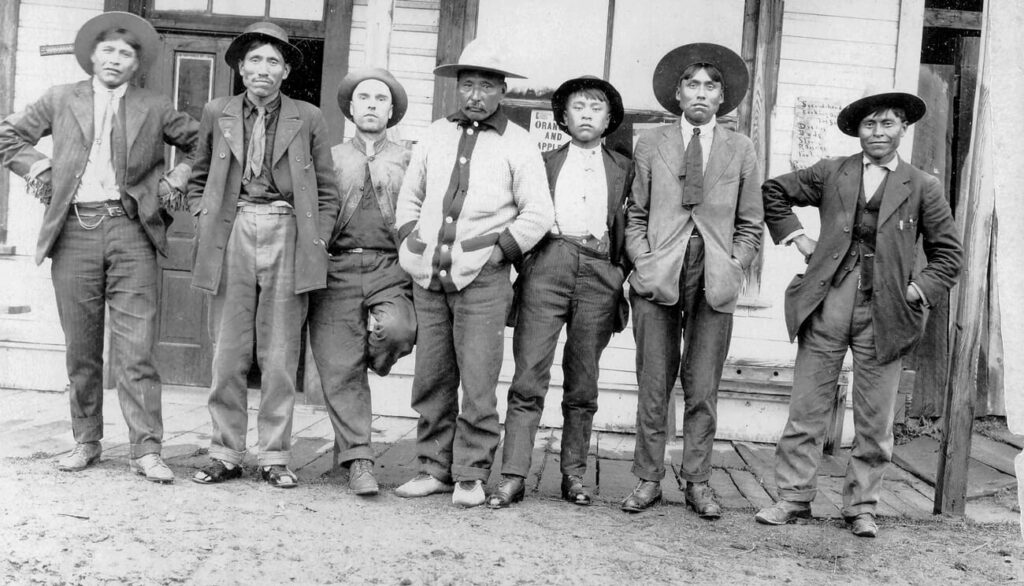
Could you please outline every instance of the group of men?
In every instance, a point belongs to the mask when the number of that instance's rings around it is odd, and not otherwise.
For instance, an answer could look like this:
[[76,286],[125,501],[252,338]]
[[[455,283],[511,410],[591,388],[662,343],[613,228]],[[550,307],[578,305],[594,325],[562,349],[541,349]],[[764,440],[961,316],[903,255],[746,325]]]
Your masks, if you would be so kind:
[[[212,429],[209,463],[191,476],[197,484],[214,484],[241,477],[247,432],[247,375],[255,353],[262,374],[258,422],[258,470],[271,487],[296,487],[289,451],[303,324],[307,327],[341,461],[355,495],[378,494],[370,437],[371,401],[367,370],[384,375],[417,345],[411,404],[417,413],[418,474],[394,491],[406,499],[451,492],[454,505],[505,508],[522,499],[559,336],[565,328],[560,495],[571,504],[589,505],[594,497],[585,481],[601,353],[633,312],[638,396],[635,487],[620,505],[627,512],[643,511],[662,499],[669,398],[679,376],[685,402],[681,472],[687,505],[703,518],[718,518],[722,510],[710,485],[717,392],[746,272],[758,255],[765,221],[776,243],[795,244],[809,266],[786,290],[786,317],[790,335],[799,342],[790,417],[776,453],[780,501],[755,516],[762,523],[783,524],[808,515],[835,385],[846,349],[853,348],[855,439],[844,492],[844,512],[856,535],[873,536],[881,479],[892,452],[892,422],[901,358],[921,335],[925,306],[942,298],[958,274],[961,250],[940,182],[902,161],[895,152],[908,125],[924,116],[924,103],[907,93],[874,93],[845,107],[837,120],[841,131],[860,138],[863,152],[764,182],[751,140],[715,122],[742,102],[750,79],[744,61],[729,49],[705,42],[681,46],[663,56],[654,73],[654,96],[680,120],[640,134],[632,160],[602,143],[625,119],[621,95],[608,81],[587,75],[566,81],[552,95],[553,118],[572,140],[542,156],[530,134],[509,120],[501,106],[512,73],[495,47],[476,40],[434,74],[455,79],[460,109],[431,125],[412,152],[386,135],[408,110],[407,93],[390,72],[378,68],[352,72],[338,86],[338,106],[356,128],[354,138],[332,148],[321,111],[281,93],[282,82],[302,65],[302,53],[277,24],[256,22],[231,42],[225,61],[239,73],[245,92],[208,102],[199,122],[174,110],[168,99],[128,83],[152,63],[161,41],[151,25],[132,14],[111,12],[93,18],[77,33],[75,53],[91,80],[51,88],[41,99],[0,123],[0,158],[46,205],[36,261],[49,257],[65,340],[75,449],[58,462],[61,470],[80,471],[101,458],[104,313],[108,309],[118,394],[130,434],[130,469],[155,482],[173,482],[174,475],[161,458],[160,380],[152,361],[157,300],[157,254],[165,252],[168,202],[183,201],[195,219],[193,286],[209,295],[209,326],[214,352],[209,407]],[[508,395],[500,481],[488,494],[485,487],[501,437],[496,392],[506,324],[513,326],[514,376]],[[820,243],[804,233],[793,206],[818,206],[821,216]],[[164,142],[187,153],[185,162],[165,173]],[[55,138],[49,158],[33,147],[46,134]],[[922,242],[928,265],[914,271],[918,240]]]

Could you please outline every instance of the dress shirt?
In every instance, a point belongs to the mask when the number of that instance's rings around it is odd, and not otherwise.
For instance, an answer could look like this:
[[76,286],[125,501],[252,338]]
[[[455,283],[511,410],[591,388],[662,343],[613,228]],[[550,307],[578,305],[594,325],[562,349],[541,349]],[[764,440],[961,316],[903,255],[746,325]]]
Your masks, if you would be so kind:
[[[717,123],[716,119],[713,115],[708,123],[699,127],[701,132],[700,137],[702,152],[702,169],[706,172],[713,141],[714,130]],[[685,117],[680,117],[680,124],[683,141],[683,151],[685,152],[693,135],[693,129],[698,128],[687,121]]]
[[94,96],[93,102],[94,110],[94,139],[91,145],[90,154],[78,188],[73,199],[75,203],[120,200],[120,192],[111,156],[113,119],[117,114],[128,87],[127,82],[113,89],[109,89],[94,77],[92,81]]
[[552,233],[574,236],[584,236],[591,235],[600,240],[607,231],[607,210],[608,200],[607,183],[601,146],[585,149],[570,143],[566,156],[555,185],[555,224],[552,229]]
[[892,172],[896,170],[899,162],[899,157],[893,156],[891,160],[884,164],[880,165],[875,163],[865,155],[863,158],[863,163],[864,167],[862,177],[864,195],[866,200],[869,202],[885,178],[887,171]]

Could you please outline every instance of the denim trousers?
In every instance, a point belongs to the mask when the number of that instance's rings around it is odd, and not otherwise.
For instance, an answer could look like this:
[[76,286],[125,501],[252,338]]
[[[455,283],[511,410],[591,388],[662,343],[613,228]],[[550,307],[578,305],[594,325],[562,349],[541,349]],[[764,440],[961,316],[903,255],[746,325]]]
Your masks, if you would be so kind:
[[859,268],[852,272],[837,286],[831,287],[819,309],[809,317],[798,336],[798,348],[788,420],[776,449],[776,481],[781,499],[802,502],[814,501],[817,491],[817,470],[821,460],[824,441],[836,396],[839,376],[848,347],[853,353],[853,384],[852,393],[855,431],[854,443],[845,476],[843,494],[843,515],[848,518],[864,513],[874,513],[880,496],[883,477],[893,451],[893,421],[902,363],[901,358],[885,363],[879,362],[876,357],[870,297],[858,290]]
[[234,464],[240,464],[246,452],[247,410],[247,374],[251,366],[254,343],[261,374],[261,393],[257,421],[259,465],[288,464],[297,373],[301,347],[301,331],[307,312],[307,294],[295,294],[294,258],[296,247],[296,224],[292,209],[266,205],[246,205],[239,208],[227,243],[219,288],[210,303],[210,330],[214,348],[211,391],[208,403],[212,421],[210,457]]
[[704,265],[703,240],[694,236],[688,243],[680,279],[680,299],[672,306],[654,303],[631,292],[636,346],[636,368],[638,383],[637,437],[632,471],[639,479],[659,482],[665,475],[664,458],[668,434],[675,432],[667,429],[667,409],[676,377],[680,376],[685,404],[683,422],[683,449],[680,477],[689,482],[704,482],[710,479],[713,445],[717,424],[717,391],[730,344],[733,320],[732,314],[715,311],[708,305],[704,296]]
[[[327,289],[315,291],[310,294],[308,323],[311,348],[321,380],[328,415],[333,427],[342,464],[357,459],[375,459],[370,443],[372,413],[371,394],[367,372],[368,368],[382,376],[387,374],[397,359],[411,352],[416,336],[416,323],[413,305],[411,280],[398,264],[396,253],[368,251],[347,252],[331,258]],[[373,318],[373,329],[368,328],[369,315]]]
[[593,256],[564,240],[549,240],[532,256],[519,279],[518,315],[513,340],[515,373],[508,395],[501,472],[526,477],[529,471],[536,432],[541,418],[560,332],[565,325],[567,336],[562,355],[563,393],[561,408],[563,419],[560,464],[562,474],[583,476],[586,471],[593,417],[598,408],[599,360],[612,335],[624,278],[622,270],[607,259]]
[[[420,470],[444,482],[476,480],[487,481],[500,437],[500,428],[497,410],[496,387],[503,357],[505,320],[512,300],[509,265],[504,263],[498,266],[485,265],[476,279],[463,289],[452,293],[427,289],[414,284],[413,295],[418,325],[415,373],[412,391],[412,406],[419,415],[417,430],[417,453]],[[459,398],[460,382],[462,392],[461,405]]]
[[[83,218],[81,224],[73,209],[52,251],[51,271],[59,317],[65,336],[72,430],[76,443],[99,441],[103,436],[103,360],[105,308],[109,308],[110,352],[120,405],[129,431],[131,458],[160,452],[163,433],[161,406],[161,382],[153,361],[156,330],[158,269],[155,250],[139,222],[124,216]],[[97,223],[94,229],[83,228]]]

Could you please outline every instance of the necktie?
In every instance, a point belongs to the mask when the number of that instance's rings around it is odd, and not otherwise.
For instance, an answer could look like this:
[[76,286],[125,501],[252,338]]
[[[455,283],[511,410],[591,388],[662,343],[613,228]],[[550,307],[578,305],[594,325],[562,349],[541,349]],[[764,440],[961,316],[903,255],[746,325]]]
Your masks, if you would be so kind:
[[688,207],[699,205],[703,200],[703,160],[702,147],[700,139],[700,128],[694,128],[692,136],[686,149],[684,158],[685,164],[685,174],[682,205]]
[[265,147],[266,132],[265,121],[266,108],[257,105],[257,117],[254,123],[247,153],[247,167],[242,179],[248,180],[254,177],[259,177],[262,170]]

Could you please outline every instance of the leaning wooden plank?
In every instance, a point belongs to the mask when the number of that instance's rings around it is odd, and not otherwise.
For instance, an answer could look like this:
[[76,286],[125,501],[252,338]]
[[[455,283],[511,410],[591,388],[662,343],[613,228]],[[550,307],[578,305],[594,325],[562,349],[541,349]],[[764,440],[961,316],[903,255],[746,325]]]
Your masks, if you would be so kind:
[[819,476],[817,480],[818,484],[818,492],[815,499],[812,503],[812,515],[816,517],[835,518],[841,518],[842,500],[842,479],[829,476]]
[[987,432],[988,436],[998,441],[1008,444],[1015,447],[1019,450],[1024,450],[1024,435],[1016,435],[1011,433],[1007,430],[1004,430],[994,430]]
[[772,505],[775,499],[769,494],[751,472],[740,470],[728,470],[729,475],[740,492],[755,509],[760,509]]
[[1015,475],[1014,459],[1021,451],[1008,444],[996,441],[977,433],[972,437],[971,454],[972,458],[1006,474]]
[[747,442],[734,442],[734,446],[749,468],[774,501],[779,499],[774,476],[774,455],[768,448]]
[[716,494],[723,508],[728,509],[748,510],[752,508],[750,503],[739,490],[731,478],[728,470],[715,468],[712,472],[709,482]]
[[927,519],[933,516],[932,510],[934,504],[932,499],[928,498],[902,480],[885,480],[884,487],[906,505],[901,509],[907,517],[917,519]]
[[933,438],[922,436],[914,439],[908,443],[896,446],[893,453],[893,461],[902,468],[934,487],[939,455],[939,442]]

